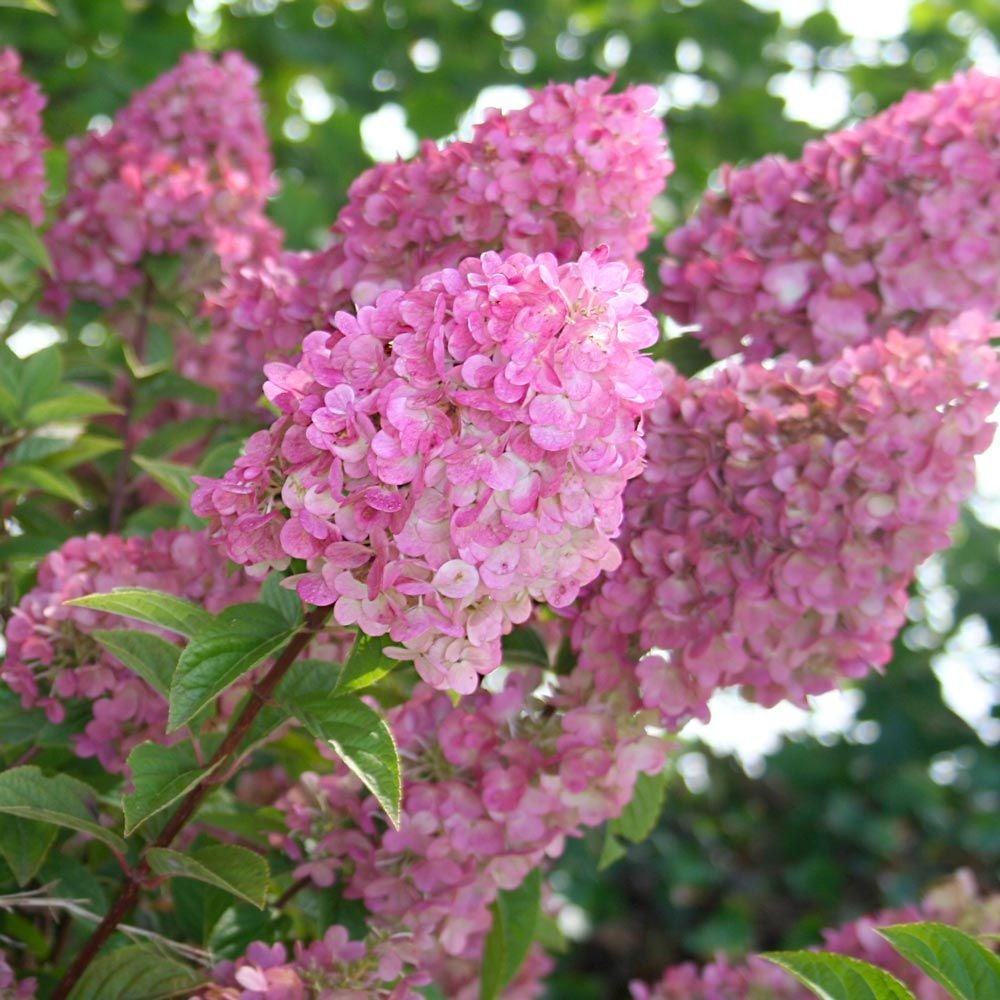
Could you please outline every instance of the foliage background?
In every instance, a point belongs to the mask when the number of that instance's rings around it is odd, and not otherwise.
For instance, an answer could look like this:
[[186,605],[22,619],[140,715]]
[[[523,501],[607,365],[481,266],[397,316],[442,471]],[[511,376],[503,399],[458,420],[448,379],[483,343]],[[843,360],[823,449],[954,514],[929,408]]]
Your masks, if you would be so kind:
[[[848,115],[864,116],[979,59],[996,58],[1000,8],[991,0],[922,0],[911,5],[907,30],[898,38],[878,41],[852,39],[822,4],[786,2],[788,19],[742,0],[618,0],[584,3],[567,0],[326,0],[195,0],[53,0],[56,18],[0,9],[0,44],[15,45],[49,97],[46,130],[57,143],[97,123],[193,47],[240,49],[259,66],[282,189],[272,207],[292,246],[318,246],[352,179],[371,162],[362,142],[362,121],[388,104],[398,106],[416,135],[437,138],[452,134],[482,88],[499,85],[529,86],[614,70],[621,82],[646,81],[661,86],[677,168],[658,213],[664,230],[690,208],[720,162],[754,159],[773,151],[793,155],[817,129],[788,117],[779,90],[784,73],[801,89],[835,74],[846,88]],[[789,738],[751,778],[735,761],[696,743],[687,749],[670,781],[663,818],[652,837],[595,881],[591,871],[601,847],[597,836],[571,844],[554,884],[567,902],[562,928],[583,943],[567,952],[551,989],[554,997],[620,996],[628,976],[653,977],[670,961],[815,942],[819,928],[914,898],[929,881],[966,864],[986,882],[1000,860],[1000,761],[975,730],[945,706],[932,664],[946,649],[970,644],[988,662],[1000,630],[1000,535],[969,513],[957,534],[957,545],[912,604],[914,623],[900,641],[888,675],[863,683],[856,721],[840,736]]]

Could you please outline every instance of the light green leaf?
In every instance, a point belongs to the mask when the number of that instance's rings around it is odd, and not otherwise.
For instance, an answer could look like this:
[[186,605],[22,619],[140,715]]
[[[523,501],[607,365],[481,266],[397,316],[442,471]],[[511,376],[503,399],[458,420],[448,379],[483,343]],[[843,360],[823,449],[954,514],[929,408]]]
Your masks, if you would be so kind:
[[194,488],[191,477],[194,470],[187,466],[162,460],[156,460],[138,455],[133,455],[132,459],[135,464],[146,473],[159,485],[177,499],[185,503],[189,501]]
[[659,817],[663,804],[666,786],[666,776],[664,771],[656,775],[639,774],[635,786],[631,800],[622,813],[612,824],[615,830],[632,843],[640,843],[648,837],[654,828]]
[[338,695],[352,692],[368,687],[394,669],[400,663],[387,657],[383,652],[384,646],[392,644],[388,636],[375,637],[369,636],[359,630],[351,651],[341,670],[335,690]]
[[608,823],[605,827],[601,850],[597,864],[597,871],[604,871],[627,854],[626,847],[616,834],[612,823]]
[[79,421],[96,415],[122,412],[121,408],[98,393],[82,390],[70,390],[32,404],[25,413],[25,420],[29,425],[36,426],[52,423]]
[[522,626],[515,628],[502,639],[503,658],[506,662],[539,666],[547,669],[550,665],[548,653],[538,633],[532,628]]
[[165,876],[192,878],[224,890],[250,903],[260,909],[264,908],[269,882],[269,869],[264,857],[243,847],[221,844],[199,849],[188,855],[165,848],[151,848],[144,854],[154,873]]
[[169,455],[188,445],[201,441],[211,432],[217,421],[209,417],[196,417],[185,420],[170,422],[158,428],[136,445],[136,453],[149,457]]
[[127,763],[131,772],[135,790],[123,797],[126,836],[130,835],[146,821],[181,798],[211,770],[200,765],[190,743],[181,743],[168,747],[148,741],[137,745],[129,754]]
[[325,740],[374,795],[395,827],[399,826],[402,794],[401,771],[397,746],[388,725],[375,711],[355,696],[301,698],[287,706],[316,738]]
[[131,945],[104,953],[91,964],[69,994],[69,1000],[157,1000],[187,995],[204,981],[204,976],[185,965],[145,946]]
[[19,398],[22,409],[26,410],[36,403],[46,400],[57,392],[63,370],[62,358],[57,345],[52,345],[30,355],[24,359],[21,369],[19,387]]
[[53,469],[69,469],[107,454],[121,449],[122,444],[119,439],[93,434],[82,434],[70,442],[62,449],[45,456],[39,463]]
[[955,1000],[987,1000],[1000,997],[1000,958],[976,939],[956,928],[939,923],[924,922],[882,927],[876,929],[900,955],[921,968],[924,972],[951,993]]
[[52,5],[45,0],[0,0],[0,7],[20,9],[56,16],[56,12]]
[[[20,215],[8,212],[0,215],[0,242],[11,246],[15,251],[34,265],[52,274],[52,264],[46,247],[37,229],[28,219]],[[53,9],[41,0],[0,0],[0,6],[15,7],[53,14]]]
[[541,872],[536,867],[518,888],[500,892],[493,906],[493,923],[484,948],[481,982],[480,1000],[494,1000],[505,986],[513,980],[523,963],[534,940],[539,918],[541,894]]
[[181,652],[179,647],[157,635],[136,630],[94,630],[90,635],[127,667],[148,683],[153,689],[166,698],[174,671]]
[[7,491],[25,494],[40,492],[66,500],[78,506],[84,506],[86,501],[77,484],[65,473],[37,465],[22,464],[8,466],[0,470],[0,492]]
[[87,802],[97,797],[91,788],[83,783],[64,775],[45,775],[37,766],[29,765],[10,769],[0,774],[0,813],[68,828],[81,832],[100,840],[120,853],[125,853],[126,845],[122,839],[96,822]]
[[263,604],[233,606],[218,616],[211,626],[200,632],[182,652],[171,684],[168,733],[184,725],[240,677],[279,651],[289,640],[294,633],[275,610]]
[[290,628],[298,627],[302,623],[303,611],[303,604],[296,592],[280,585],[284,574],[275,571],[268,576],[261,588],[260,595],[260,600],[279,613]]
[[211,614],[192,603],[172,595],[144,588],[117,588],[110,592],[90,595],[64,602],[69,605],[95,609],[143,621],[191,638],[212,626],[215,620]]
[[34,877],[44,862],[57,834],[57,826],[6,815],[0,815],[0,853],[12,871],[19,886],[24,886]]
[[790,973],[822,1000],[916,1000],[912,993],[894,977],[873,965],[848,956],[807,951],[765,952],[760,956]]

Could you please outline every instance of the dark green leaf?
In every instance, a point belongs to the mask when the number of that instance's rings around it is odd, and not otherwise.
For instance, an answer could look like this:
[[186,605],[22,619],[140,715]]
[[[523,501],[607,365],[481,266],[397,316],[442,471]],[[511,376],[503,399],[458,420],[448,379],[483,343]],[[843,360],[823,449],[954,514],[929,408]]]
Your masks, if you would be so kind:
[[399,826],[402,792],[401,771],[397,747],[388,725],[376,712],[358,698],[353,696],[307,698],[287,704],[290,710],[316,738],[325,740],[374,795],[395,827]]
[[521,626],[513,629],[508,635],[504,636],[502,642],[504,659],[509,662],[538,666],[548,669],[549,665],[548,653],[541,639],[535,630],[528,627]]
[[266,860],[260,855],[243,847],[219,844],[200,849],[188,854],[164,848],[150,848],[145,856],[154,872],[162,876],[192,878],[224,890],[262,909],[265,904],[269,880],[269,872]]
[[208,773],[209,769],[200,765],[189,741],[168,747],[151,742],[142,742],[129,753],[128,765],[132,775],[134,791],[123,796],[126,835],[130,835],[147,820],[180,799]]
[[100,840],[120,853],[126,852],[125,841],[96,822],[87,804],[96,796],[88,786],[66,775],[46,775],[37,767],[30,765],[11,769],[0,774],[0,813],[72,829]]
[[1000,997],[1000,958],[974,938],[956,928],[932,922],[877,927],[877,932],[888,941],[899,954],[919,967],[929,976],[951,993],[955,1000],[986,1000]]
[[7,815],[0,815],[0,853],[13,873],[18,885],[23,886],[33,878],[44,862],[57,834],[56,826]]
[[204,977],[185,965],[145,946],[133,945],[113,950],[101,955],[86,970],[69,995],[69,1000],[162,1000],[171,997],[186,995],[204,981]]
[[167,697],[171,680],[181,652],[179,647],[157,635],[147,632],[123,629],[119,630],[96,630],[91,633],[92,637],[107,649],[121,662],[144,680],[160,694]]
[[212,625],[199,633],[182,652],[171,684],[168,733],[184,725],[240,677],[279,651],[293,635],[280,614],[265,604],[234,606],[219,615]]
[[540,912],[541,890],[541,872],[536,867],[518,888],[500,892],[492,908],[493,924],[485,944],[482,967],[480,1000],[494,1000],[506,985],[513,980],[523,963],[534,940]]
[[90,608],[144,621],[191,638],[212,626],[216,620],[208,612],[190,602],[169,594],[143,588],[118,588],[110,592],[90,595],[64,602],[69,605]]

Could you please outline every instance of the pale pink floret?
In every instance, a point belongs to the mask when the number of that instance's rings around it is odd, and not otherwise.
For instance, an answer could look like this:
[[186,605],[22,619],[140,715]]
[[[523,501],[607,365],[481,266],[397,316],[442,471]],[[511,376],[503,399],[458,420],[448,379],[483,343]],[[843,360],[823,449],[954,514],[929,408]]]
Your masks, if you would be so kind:
[[256,84],[257,71],[237,53],[227,53],[217,62],[205,53],[185,54],[178,66],[135,95],[105,133],[92,132],[67,144],[69,156],[68,191],[47,240],[57,275],[49,292],[51,303],[64,308],[70,297],[92,299],[106,306],[128,295],[143,279],[143,259],[149,255],[182,255],[185,260],[179,286],[197,291],[218,275],[219,261],[230,267],[277,250],[277,232],[263,214],[267,198],[273,192],[272,165]]
[[239,571],[232,573],[202,532],[161,530],[146,538],[91,534],[71,539],[40,562],[37,584],[14,609],[5,632],[7,650],[0,671],[0,679],[21,697],[24,707],[42,707],[51,722],[62,722],[73,707],[85,706],[87,723],[73,739],[73,749],[80,757],[95,757],[110,771],[121,772],[130,749],[144,740],[166,742],[167,700],[95,642],[89,633],[102,628],[152,628],[114,615],[66,605],[65,601],[118,587],[147,587],[187,598],[214,613],[237,602],[253,600],[260,586]]
[[661,391],[650,361],[638,353],[657,339],[656,321],[640,306],[646,293],[627,266],[609,261],[603,250],[562,266],[551,256],[486,254],[425,278],[411,292],[387,291],[375,306],[337,315],[333,333],[310,333],[298,365],[268,365],[265,393],[282,414],[270,429],[250,437],[245,454],[223,480],[201,480],[192,502],[234,560],[258,572],[302,558],[308,570],[294,581],[303,601],[334,606],[335,621],[394,639],[389,655],[414,659],[422,676],[434,686],[468,693],[500,660],[500,639],[540,601],[560,608],[572,603],[580,589],[621,558],[612,542],[622,517],[621,492],[641,468],[643,449],[638,419]]
[[21,71],[21,58],[14,49],[0,49],[0,213],[13,212],[24,216],[36,226],[45,218],[42,198],[45,188],[45,168],[42,154],[48,144],[42,132],[41,112],[47,103],[37,84],[25,77]]
[[1000,364],[988,342],[1000,329],[972,312],[916,338],[895,331],[820,366],[802,366],[787,358],[774,365],[734,364],[703,380],[686,381],[663,367],[664,395],[645,421],[649,465],[626,493],[626,522],[622,537],[623,565],[590,594],[573,630],[584,663],[599,677],[634,668],[647,704],[659,709],[668,725],[705,714],[708,697],[719,686],[742,684],[754,699],[765,704],[829,690],[845,677],[859,677],[889,661],[893,637],[904,622],[906,590],[920,562],[949,544],[949,531],[974,484],[974,457],[988,446],[995,428],[987,420],[1000,399]]
[[804,358],[831,359],[845,347],[885,334],[891,326],[915,332],[974,308],[994,315],[1000,308],[1000,80],[972,70],[925,93],[913,92],[887,111],[844,132],[835,133],[807,145],[799,162],[772,156],[747,167],[723,169],[721,192],[708,194],[696,215],[668,237],[660,274],[664,288],[657,305],[681,323],[699,325],[696,334],[718,359],[741,351],[753,361],[786,351]]

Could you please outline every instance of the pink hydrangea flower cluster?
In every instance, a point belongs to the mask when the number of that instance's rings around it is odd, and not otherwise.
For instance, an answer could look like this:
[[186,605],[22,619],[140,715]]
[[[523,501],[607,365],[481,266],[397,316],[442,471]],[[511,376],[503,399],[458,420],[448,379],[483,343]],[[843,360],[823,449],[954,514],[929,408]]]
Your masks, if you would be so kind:
[[234,270],[208,298],[213,331],[209,345],[189,353],[190,376],[200,381],[215,379],[231,408],[247,412],[259,398],[259,372],[266,361],[293,357],[311,329],[327,329],[336,311],[373,302],[381,289],[410,287],[427,274],[489,250],[555,254],[561,263],[578,258],[582,252],[607,244],[611,257],[634,265],[652,229],[650,207],[673,166],[667,157],[662,122],[654,113],[655,91],[648,87],[630,88],[619,94],[609,94],[610,81],[594,78],[571,85],[552,85],[534,93],[527,108],[509,113],[490,112],[468,141],[455,141],[440,148],[428,141],[413,161],[379,165],[359,177],[349,189],[348,202],[332,226],[333,244],[321,253],[286,254]]
[[595,591],[573,629],[584,662],[598,675],[652,650],[635,667],[646,705],[658,707],[669,724],[706,713],[707,698],[720,686],[743,683],[764,704],[828,690],[842,677],[857,677],[889,661],[892,639],[904,621],[906,589],[921,561],[949,544],[949,530],[974,484],[974,456],[988,446],[995,428],[986,421],[1000,400],[1000,363],[988,342],[1000,329],[977,313],[966,313],[950,325],[910,338],[897,331],[819,366],[802,365],[787,357],[776,364],[733,364],[702,380],[686,381],[663,366],[664,396],[646,419],[648,466],[627,492],[623,566]]
[[36,996],[37,982],[34,978],[23,979],[19,983],[16,977],[16,965],[11,965],[7,955],[0,950],[0,1000],[32,1000]]
[[0,212],[14,212],[24,216],[35,225],[40,225],[44,217],[42,198],[45,187],[45,171],[42,153],[47,144],[42,131],[41,112],[46,102],[38,85],[21,74],[21,59],[15,50],[7,48],[0,51]]
[[229,267],[277,251],[277,231],[264,215],[265,202],[273,190],[272,165],[256,84],[257,72],[239,53],[226,53],[217,63],[205,53],[186,54],[177,66],[135,96],[106,132],[92,132],[68,143],[69,161],[68,191],[47,240],[57,277],[49,292],[54,304],[64,307],[71,297],[95,300],[105,306],[126,297],[143,279],[142,260],[148,255],[185,255],[185,272],[178,285],[199,289],[218,273],[218,259]]
[[564,261],[605,244],[613,257],[631,263],[646,246],[652,227],[650,204],[661,191],[672,166],[667,157],[662,122],[655,116],[656,91],[650,86],[631,87],[618,94],[609,93],[611,81],[595,77],[570,84],[553,84],[534,94],[527,108],[505,114],[493,110],[474,130],[472,140],[439,147],[427,141],[414,161],[376,166],[359,177],[348,190],[349,201],[333,226],[334,246],[318,264],[328,290],[346,289],[358,305],[373,301],[379,290],[410,285],[425,274],[494,248],[533,254],[551,252]]
[[327,775],[308,774],[279,802],[290,833],[281,844],[297,863],[295,877],[307,876],[320,888],[341,880],[346,897],[362,899],[374,926],[384,931],[411,934],[421,949],[421,964],[439,985],[449,976],[462,976],[452,960],[477,961],[492,922],[490,906],[500,890],[515,888],[545,860],[560,855],[566,839],[619,814],[631,798],[639,773],[658,773],[667,759],[664,741],[645,732],[651,713],[636,713],[635,689],[596,693],[581,672],[564,679],[561,688],[540,701],[532,694],[541,677],[536,670],[510,672],[500,692],[480,691],[454,706],[448,696],[423,685],[389,717],[404,766],[404,804],[399,830],[385,829],[376,802],[341,764]]
[[261,942],[251,943],[245,955],[236,962],[222,962],[213,972],[213,983],[199,991],[190,1000],[307,1000],[318,997],[328,1000],[422,1000],[423,994],[416,989],[430,982],[427,976],[413,970],[418,957],[408,937],[371,934],[363,941],[351,940],[348,930],[339,924],[327,929],[322,939],[307,946],[296,942],[293,958],[281,944],[269,946]]
[[994,315],[1000,307],[996,261],[1000,256],[1000,79],[972,71],[924,92],[909,93],[899,104],[853,128],[810,143],[797,163],[773,156],[745,168],[724,168],[721,192],[707,195],[698,214],[666,239],[667,254],[660,271],[664,289],[657,305],[681,323],[699,325],[696,334],[719,359],[740,351],[753,361],[787,350],[802,358],[827,359],[892,327],[914,330],[949,320],[965,309],[977,308]]
[[309,334],[298,365],[269,364],[265,393],[282,414],[269,430],[251,436],[244,455],[222,480],[199,479],[192,503],[234,560],[256,572],[303,558],[308,568],[295,582],[303,601],[334,608],[335,621],[400,643],[389,654],[414,660],[422,677],[436,687],[471,693],[482,675],[500,665],[500,637],[529,615],[534,600],[562,608],[572,603],[581,587],[621,561],[612,539],[620,527],[624,484],[641,470],[643,449],[638,419],[660,393],[652,362],[638,353],[657,339],[657,323],[640,305],[647,294],[626,265],[611,262],[603,249],[561,266],[552,255],[503,257],[492,252],[426,277],[410,292],[389,291],[355,315],[338,313],[333,332]]
[[[974,882],[968,872],[960,872],[947,885],[933,892],[919,905],[887,910],[860,919],[836,929],[824,931],[822,950],[853,957],[885,969],[911,989],[920,1000],[948,1000],[952,995],[900,955],[876,932],[876,928],[894,924],[928,920],[963,926],[969,934],[995,933],[1000,924],[1000,896],[984,897],[979,895]],[[703,967],[688,963],[668,968],[657,983],[650,985],[637,981],[630,984],[632,1000],[772,1000],[810,1000],[814,994],[777,967],[755,956],[736,965],[721,957]]]
[[40,563],[37,584],[13,611],[6,627],[7,650],[0,669],[0,679],[19,695],[25,708],[41,707],[53,724],[63,722],[71,705],[86,703],[89,722],[74,739],[74,751],[81,757],[96,757],[107,770],[120,773],[130,750],[143,740],[170,742],[166,736],[167,700],[89,637],[94,630],[112,628],[150,628],[141,623],[97,611],[64,605],[67,600],[124,586],[147,587],[184,597],[215,613],[232,604],[255,599],[260,586],[240,572],[231,573],[202,532],[160,530],[147,538],[92,534],[71,539]]

